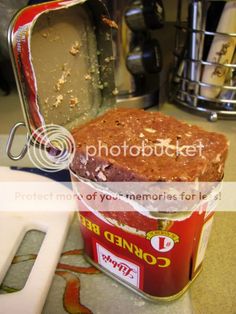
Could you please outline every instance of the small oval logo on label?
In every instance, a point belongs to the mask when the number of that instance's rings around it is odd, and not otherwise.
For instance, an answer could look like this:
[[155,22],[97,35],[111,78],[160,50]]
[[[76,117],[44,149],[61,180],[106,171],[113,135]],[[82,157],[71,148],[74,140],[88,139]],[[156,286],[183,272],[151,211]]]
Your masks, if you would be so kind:
[[159,252],[167,252],[171,250],[175,245],[175,243],[179,243],[179,237],[177,234],[164,230],[155,230],[153,231],[149,231],[146,235],[146,239],[150,240],[152,247]]
[[175,243],[173,239],[167,236],[158,235],[151,238],[151,244],[153,248],[159,252],[167,252],[171,250],[174,247]]

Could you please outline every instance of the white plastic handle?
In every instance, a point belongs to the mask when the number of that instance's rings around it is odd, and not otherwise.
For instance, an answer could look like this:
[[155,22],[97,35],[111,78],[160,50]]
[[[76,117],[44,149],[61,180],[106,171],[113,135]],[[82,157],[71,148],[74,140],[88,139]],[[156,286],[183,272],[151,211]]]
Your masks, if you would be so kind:
[[14,313],[23,314],[40,314],[42,310],[46,297],[48,293],[61,252],[63,248],[64,241],[71,221],[72,213],[70,212],[48,213],[45,212],[41,213],[16,213],[0,213],[0,282],[2,281],[21,242],[26,232],[32,230],[37,230],[45,232],[45,237],[25,286],[21,291],[8,294],[0,295],[0,314],[10,314]]

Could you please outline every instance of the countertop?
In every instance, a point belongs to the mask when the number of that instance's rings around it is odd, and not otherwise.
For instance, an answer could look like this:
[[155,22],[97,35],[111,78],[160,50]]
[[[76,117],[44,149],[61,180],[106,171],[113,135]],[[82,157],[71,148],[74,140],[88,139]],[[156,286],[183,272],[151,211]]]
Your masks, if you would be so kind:
[[[235,235],[236,225],[236,213],[218,212],[215,216],[215,220],[204,264],[203,272],[199,276],[192,285],[188,293],[178,300],[167,304],[156,304],[156,313],[195,313],[199,314],[212,313],[222,313],[227,314],[236,313],[236,300],[235,296],[236,286],[236,239]],[[203,127],[207,130],[221,132],[227,136],[231,144],[225,172],[225,181],[236,181],[236,143],[235,139],[236,131],[236,121],[225,121],[221,120],[214,123],[208,122],[205,117],[201,117],[188,113],[173,105],[166,102],[160,109],[164,113],[174,116],[189,123],[196,124]],[[19,121],[23,121],[19,100],[17,93],[14,90],[9,96],[0,96],[0,165],[8,166],[12,165],[17,166],[32,166],[27,156],[23,160],[16,162],[9,160],[5,152],[5,147],[7,136],[13,124]],[[21,128],[17,137],[14,150],[18,152],[24,144],[25,138],[25,130]],[[130,308],[132,308],[132,302],[133,293],[126,290],[126,288],[119,287],[118,291],[124,291],[125,295],[130,297]],[[122,304],[118,310],[127,313],[127,308],[122,309]],[[103,314],[113,314],[112,308],[110,312],[106,310]],[[141,306],[142,313],[145,313],[145,307]],[[153,108],[150,110],[155,110],[158,108]]]

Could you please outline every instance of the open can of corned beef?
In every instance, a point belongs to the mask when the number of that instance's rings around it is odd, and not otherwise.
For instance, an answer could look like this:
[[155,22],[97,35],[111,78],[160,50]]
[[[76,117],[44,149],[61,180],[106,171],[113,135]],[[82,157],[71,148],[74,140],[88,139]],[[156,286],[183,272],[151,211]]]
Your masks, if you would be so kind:
[[[115,105],[115,96],[117,92],[114,81],[113,65],[114,59],[112,49],[111,32],[116,30],[116,23],[110,20],[106,9],[100,0],[69,0],[67,1],[54,1],[26,7],[15,16],[9,30],[9,39],[11,54],[25,121],[16,125],[11,132],[8,145],[8,156],[14,160],[22,158],[28,149],[28,141],[19,156],[15,156],[10,152],[15,132],[19,126],[25,125],[31,142],[50,152],[55,156],[64,148],[55,141],[49,141],[47,126],[58,125],[71,132],[74,128],[84,124]],[[130,183],[124,182],[106,187],[100,182],[94,182],[78,175],[76,171],[76,163],[72,162],[70,168],[71,177],[78,202],[78,215],[83,238],[85,256],[93,265],[124,285],[150,300],[172,300],[183,294],[201,270],[212,223],[215,201],[204,200],[188,206],[187,210],[172,212],[157,210],[151,210],[144,204],[133,200],[129,201],[123,192],[132,190]],[[138,182],[137,189],[143,188]],[[102,198],[107,201],[101,203]]]
[[[175,193],[179,195],[184,191],[189,190],[189,185],[193,187],[195,183],[178,184],[174,183],[112,182],[93,182],[77,175],[74,170],[70,169],[73,186],[76,193],[79,211],[78,215],[84,242],[84,253],[90,263],[116,280],[145,298],[154,301],[170,301],[178,298],[186,291],[202,269],[202,265],[210,234],[220,188],[220,183],[216,188],[215,183],[207,186],[208,192],[204,191],[210,196],[189,206],[180,201],[179,206],[183,205],[183,209],[178,211],[167,211],[163,202],[153,202],[158,205],[154,210],[151,201],[140,201],[140,195],[148,195],[143,191],[144,185],[147,190],[155,185],[157,190],[168,191],[175,189]],[[202,194],[203,188],[198,187],[198,192]],[[138,196],[139,201],[133,201]],[[151,195],[156,195],[152,190]],[[210,188],[212,194],[208,193]]]

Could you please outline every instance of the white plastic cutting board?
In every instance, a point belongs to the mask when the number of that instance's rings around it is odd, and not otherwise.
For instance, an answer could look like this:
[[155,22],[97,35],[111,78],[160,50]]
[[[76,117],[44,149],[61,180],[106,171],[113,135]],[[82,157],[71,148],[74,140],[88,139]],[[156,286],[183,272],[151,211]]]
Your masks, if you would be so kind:
[[[39,204],[35,203],[34,211],[16,211],[18,212],[6,211],[6,205],[3,200],[0,200],[0,285],[4,278],[15,254],[26,233],[31,230],[37,230],[45,232],[45,237],[35,262],[24,287],[21,291],[13,293],[0,295],[0,314],[11,314],[15,313],[22,314],[37,314],[41,313],[45,300],[46,299],[63,246],[73,214],[76,209],[76,205],[72,196],[70,201],[64,203],[65,210],[60,206],[60,212],[52,211],[47,212],[47,207],[52,207],[51,201],[45,200]],[[11,186],[10,182],[22,181],[37,182],[49,182],[54,192],[71,194],[70,190],[61,184],[41,176],[20,171],[13,171],[8,168],[0,167],[0,180],[2,185],[5,180],[9,190]],[[5,193],[0,192],[0,197],[3,198]],[[42,205],[42,211],[39,209]]]

